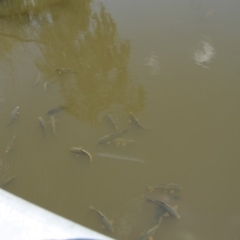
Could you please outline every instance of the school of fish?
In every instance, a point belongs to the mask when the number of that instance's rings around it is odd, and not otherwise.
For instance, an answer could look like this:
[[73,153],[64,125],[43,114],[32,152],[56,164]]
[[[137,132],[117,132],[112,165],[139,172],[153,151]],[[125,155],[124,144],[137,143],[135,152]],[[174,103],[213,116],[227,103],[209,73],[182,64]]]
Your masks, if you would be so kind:
[[[146,196],[146,200],[154,204],[158,210],[157,222],[149,229],[141,233],[136,239],[139,240],[143,240],[152,239],[153,235],[157,232],[164,217],[168,216],[172,216],[178,219],[181,218],[177,210],[177,206],[172,206],[168,201],[170,199],[178,199],[181,197],[171,195],[175,192],[182,190],[182,187],[177,184],[171,183],[161,183],[152,187],[148,186],[149,191],[148,194],[150,194],[154,191],[160,191],[169,194],[169,197],[167,201],[159,198],[154,199]],[[125,133],[129,132],[129,127],[128,127],[120,131],[116,121],[108,112],[105,116],[105,118],[108,122],[116,131],[101,137],[96,143],[102,146],[112,143],[123,147],[129,144],[133,144],[138,143],[133,139],[124,138]],[[49,118],[49,123],[52,129],[52,133],[54,137],[58,137],[57,130],[57,123],[56,114],[68,108],[68,106],[60,106],[47,111],[46,113]],[[142,164],[146,161],[133,157],[116,155],[106,152],[104,153],[97,153],[95,155],[113,160],[125,161]],[[94,207],[90,206],[90,209],[96,212],[105,229],[110,233],[114,233],[113,221],[108,219],[108,217],[99,210]],[[85,157],[89,162],[91,165],[93,161],[93,157],[91,153],[80,146],[78,147],[70,147],[70,151],[77,156],[84,159]],[[136,116],[130,111],[128,115],[129,122],[134,125],[137,129],[144,130],[151,129],[142,126]],[[39,116],[38,121],[39,127],[46,137],[48,135],[48,125],[43,117]],[[14,151],[16,143],[16,135],[14,135],[6,146],[5,154],[9,154]],[[19,106],[16,106],[11,113],[10,121],[8,122],[7,127],[14,124],[20,112]],[[0,187],[5,187],[16,179],[16,176],[12,176],[0,182]],[[71,74],[76,72],[69,69],[63,68],[56,68],[56,72],[59,74]],[[41,81],[41,77],[39,73],[36,83],[31,87],[36,87]],[[48,82],[44,82],[44,89],[46,92]]]

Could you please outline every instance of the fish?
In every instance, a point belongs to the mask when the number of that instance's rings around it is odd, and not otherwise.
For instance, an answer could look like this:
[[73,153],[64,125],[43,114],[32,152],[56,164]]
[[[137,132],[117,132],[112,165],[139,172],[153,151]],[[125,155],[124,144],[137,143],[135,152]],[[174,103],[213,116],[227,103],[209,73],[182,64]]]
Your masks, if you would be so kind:
[[32,87],[32,88],[36,87],[39,83],[40,82],[42,81],[40,73],[39,73],[37,77],[36,82]]
[[120,145],[124,146],[129,143],[134,143],[136,142],[132,139],[117,138],[116,138],[112,141],[115,142],[117,146],[121,146]]
[[107,218],[103,213],[91,206],[89,206],[90,209],[95,211],[100,215],[102,223],[103,223],[106,228],[107,229],[111,232],[114,232],[114,229],[112,225],[112,221]]
[[13,122],[17,117],[19,114],[19,106],[18,106],[12,111],[11,115],[11,119],[7,126],[8,126],[13,123]]
[[73,151],[71,152],[78,154],[76,155],[84,154],[88,156],[90,161],[90,165],[92,162],[92,157],[90,153],[89,152],[85,150],[80,147],[73,147],[69,149],[71,150],[69,151]]
[[11,140],[8,144],[6,148],[5,153],[8,153],[15,145],[15,143],[16,135],[14,135]]
[[160,206],[166,210],[170,215],[174,216],[179,219],[180,217],[180,216],[177,211],[176,209],[175,209],[171,206],[165,202],[157,200],[159,203],[160,201]]
[[180,217],[180,216],[177,211],[176,209],[175,209],[171,206],[165,202],[164,201],[156,200],[151,199],[147,197],[147,200],[152,202],[156,204],[160,207],[162,208],[171,215],[179,219]]
[[50,109],[48,112],[47,110],[47,115],[51,115],[62,111],[68,107],[66,106],[61,106],[56,108]]
[[146,162],[143,160],[129,157],[114,155],[106,153],[98,153],[97,155],[101,157],[103,157],[115,159],[120,160],[129,161],[142,164]]
[[0,184],[0,188],[3,187],[13,181],[13,180],[17,177],[13,176],[8,178]]
[[44,84],[44,91],[48,90],[47,89],[47,86],[49,82],[47,80]]
[[156,189],[171,190],[180,190],[184,189],[180,186],[176,184],[172,183],[162,183],[164,184],[159,184],[155,186],[151,187],[152,186],[148,186],[149,192],[151,192],[155,190]]
[[162,220],[162,218],[160,218],[159,222],[152,228],[141,234],[137,239],[138,240],[143,240],[152,239],[152,236],[156,231],[159,227]]
[[50,121],[54,135],[57,136],[56,131],[56,121],[57,121],[54,116],[55,115],[51,115],[50,120]]
[[111,116],[112,115],[106,114],[106,119],[113,125],[115,129],[118,129],[118,127],[115,122]]
[[60,68],[55,68],[55,69],[59,74],[66,73],[76,73],[76,72],[70,69],[64,68],[62,68],[58,67]]
[[98,140],[98,144],[100,144],[108,142],[114,139],[120,135],[126,132],[128,129],[126,129],[120,132],[118,132],[108,135],[107,135]]
[[150,128],[145,128],[142,126],[141,125],[139,122],[139,121],[135,115],[131,112],[129,112],[130,122],[131,122],[137,126],[138,128],[146,130]]
[[43,117],[39,117],[39,123],[40,127],[46,135],[46,130],[45,132],[46,127],[45,122],[42,118]]

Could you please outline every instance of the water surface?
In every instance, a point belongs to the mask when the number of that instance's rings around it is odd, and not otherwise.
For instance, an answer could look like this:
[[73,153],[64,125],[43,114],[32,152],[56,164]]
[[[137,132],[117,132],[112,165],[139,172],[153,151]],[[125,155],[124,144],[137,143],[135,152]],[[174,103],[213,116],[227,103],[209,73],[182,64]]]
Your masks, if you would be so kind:
[[[167,198],[163,192],[157,190],[149,194],[146,186],[170,182],[181,185],[183,190],[177,193],[182,199],[168,202],[177,206],[181,219],[170,217],[164,219],[154,238],[183,240],[212,239],[239,239],[240,212],[239,207],[239,136],[240,128],[239,99],[239,39],[240,5],[238,1],[193,0],[179,1],[142,1],[138,0],[126,1],[86,1],[71,0],[67,1],[55,1],[53,5],[37,7],[10,13],[0,18],[0,123],[0,158],[0,182],[14,175],[15,180],[3,188],[38,205],[88,227],[118,239],[136,239],[142,231],[150,229],[156,222],[156,207],[146,201],[145,194],[157,198]],[[116,132],[115,127],[105,119],[107,112],[115,119],[119,130],[129,129],[120,138],[135,140],[124,145],[113,143],[107,144],[96,144],[101,137]],[[114,233],[110,234],[102,228],[97,214],[89,210],[89,205],[93,205],[113,220]],[[53,135],[47,111],[58,107],[64,108],[55,114],[57,138]],[[70,148],[81,146],[93,156],[92,166],[85,155],[77,156],[70,152]],[[141,125],[150,129],[142,130],[128,122],[130,110],[137,116]],[[20,109],[19,117],[7,128],[11,113],[17,105]],[[16,145],[7,155],[4,150],[14,134],[16,137]],[[46,137],[37,123],[40,116],[46,121]],[[124,157],[124,161],[101,157],[98,153]],[[125,158],[142,160],[144,164],[135,164]],[[12,2],[9,6],[19,10]]]

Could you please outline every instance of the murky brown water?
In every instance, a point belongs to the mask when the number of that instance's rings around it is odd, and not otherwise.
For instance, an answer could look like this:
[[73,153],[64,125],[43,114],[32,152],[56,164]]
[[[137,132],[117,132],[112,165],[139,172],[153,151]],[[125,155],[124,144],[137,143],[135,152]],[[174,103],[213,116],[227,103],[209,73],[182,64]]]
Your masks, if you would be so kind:
[[[0,120],[1,182],[14,175],[16,179],[4,187],[7,191],[88,227],[118,239],[136,239],[141,232],[155,226],[156,208],[143,197],[148,193],[146,186],[169,182],[180,184],[184,188],[178,194],[181,200],[168,202],[173,205],[177,204],[181,218],[166,217],[153,238],[158,239],[192,240],[205,239],[240,239],[239,181],[240,152],[239,148],[240,130],[239,94],[240,86],[239,62],[240,18],[240,2],[235,0],[228,1],[212,0],[161,1],[157,0],[108,1],[68,0],[46,7],[31,8],[29,13],[0,18]],[[120,130],[129,129],[121,138],[136,140],[123,147],[113,142],[109,144],[97,144],[98,139],[115,131],[114,126],[105,119],[107,112],[115,119]],[[88,205],[92,205],[114,220],[114,233],[110,234],[102,228],[97,214],[89,210]],[[66,106],[64,110],[55,114],[57,137],[54,137],[46,111],[59,106]],[[93,155],[93,162],[90,167],[88,158],[83,155],[76,157],[69,149],[81,146]],[[128,123],[128,114],[131,110],[136,115],[143,126],[150,129],[142,130]],[[127,157],[146,161],[142,164],[130,161],[98,156],[99,153]],[[15,106],[19,106],[20,115],[10,126],[6,127]],[[47,122],[46,137],[37,124],[39,115]],[[16,135],[15,147],[7,155],[4,150],[14,135]],[[158,198],[163,192],[156,190],[150,196]],[[70,71],[56,72],[55,68],[64,68]],[[42,80],[35,85],[37,79]]]

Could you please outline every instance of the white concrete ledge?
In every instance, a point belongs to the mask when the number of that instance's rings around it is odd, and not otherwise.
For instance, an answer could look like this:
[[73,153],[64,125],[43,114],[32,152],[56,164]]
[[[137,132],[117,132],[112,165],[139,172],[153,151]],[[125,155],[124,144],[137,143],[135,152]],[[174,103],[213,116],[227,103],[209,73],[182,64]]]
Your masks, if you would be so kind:
[[37,206],[11,194],[1,189],[0,190],[0,227],[1,225],[0,238],[2,240],[35,240],[66,239],[76,239],[80,238],[102,240],[112,240],[112,239],[87,228],[73,222],[48,211]]

